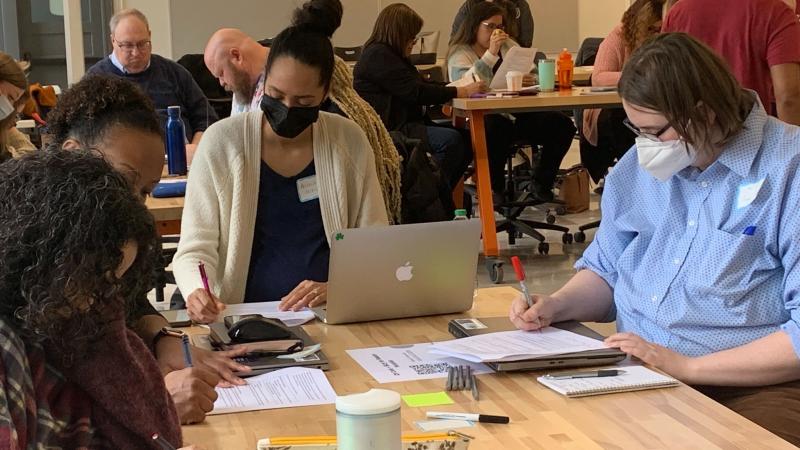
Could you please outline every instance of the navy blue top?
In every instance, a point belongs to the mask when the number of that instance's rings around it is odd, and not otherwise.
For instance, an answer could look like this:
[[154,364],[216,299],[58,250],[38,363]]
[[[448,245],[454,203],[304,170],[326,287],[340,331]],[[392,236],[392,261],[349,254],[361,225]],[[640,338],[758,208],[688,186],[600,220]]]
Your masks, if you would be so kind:
[[162,130],[166,124],[168,106],[180,106],[187,139],[191,140],[194,133],[205,131],[208,126],[217,120],[217,115],[200,88],[187,70],[177,63],[153,53],[150,60],[150,66],[142,72],[134,74],[127,73],[122,71],[114,65],[109,56],[96,63],[86,73],[91,74],[109,74],[121,77],[138,84],[142,89],[152,100],[161,119]]
[[316,174],[313,160],[300,174],[287,178],[275,172],[262,160],[261,164],[257,213],[251,258],[245,294],[245,302],[276,301],[291,292],[301,281],[308,280],[327,282],[330,249],[325,235],[318,198],[301,203],[298,192],[297,181]]

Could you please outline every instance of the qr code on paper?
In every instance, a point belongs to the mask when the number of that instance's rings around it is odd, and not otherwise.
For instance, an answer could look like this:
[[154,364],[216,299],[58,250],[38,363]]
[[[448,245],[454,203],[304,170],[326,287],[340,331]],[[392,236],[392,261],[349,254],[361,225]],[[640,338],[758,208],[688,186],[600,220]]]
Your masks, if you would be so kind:
[[418,364],[408,366],[418,375],[429,375],[442,373],[446,373],[451,364],[445,363],[439,363],[429,364]]

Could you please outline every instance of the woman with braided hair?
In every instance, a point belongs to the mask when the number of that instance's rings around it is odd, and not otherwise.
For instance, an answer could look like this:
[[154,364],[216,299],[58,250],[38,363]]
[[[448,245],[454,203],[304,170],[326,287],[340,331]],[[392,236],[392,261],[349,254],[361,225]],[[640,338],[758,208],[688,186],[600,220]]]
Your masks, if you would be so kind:
[[400,170],[401,160],[388,131],[374,109],[364,100],[357,93],[353,87],[353,77],[352,70],[342,59],[336,56],[329,98],[345,116],[356,122],[364,132],[374,152],[378,179],[380,183],[389,219],[391,223],[399,223],[401,215],[401,174]]

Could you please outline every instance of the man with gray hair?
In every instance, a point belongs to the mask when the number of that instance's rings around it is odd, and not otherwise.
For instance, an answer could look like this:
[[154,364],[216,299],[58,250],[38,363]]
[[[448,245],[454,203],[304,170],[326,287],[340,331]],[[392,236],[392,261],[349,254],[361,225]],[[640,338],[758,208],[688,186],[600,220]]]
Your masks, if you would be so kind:
[[187,70],[175,62],[152,53],[151,33],[147,19],[141,12],[135,9],[125,9],[115,14],[110,21],[110,27],[113,52],[90,68],[87,74],[102,73],[122,77],[138,84],[154,103],[164,126],[166,122],[168,106],[180,106],[188,142],[187,153],[190,159],[193,154],[194,148],[207,127],[217,120],[217,115],[200,88]]

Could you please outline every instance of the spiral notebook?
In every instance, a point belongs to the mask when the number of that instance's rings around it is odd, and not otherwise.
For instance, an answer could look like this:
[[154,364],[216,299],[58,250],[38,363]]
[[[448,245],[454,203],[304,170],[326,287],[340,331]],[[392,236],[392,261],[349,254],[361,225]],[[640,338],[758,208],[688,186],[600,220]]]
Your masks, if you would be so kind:
[[643,366],[630,366],[621,368],[626,373],[616,376],[588,378],[561,379],[549,379],[546,375],[536,378],[540,383],[557,392],[568,397],[578,397],[616,393],[678,386],[679,382],[673,378],[653,371]]

